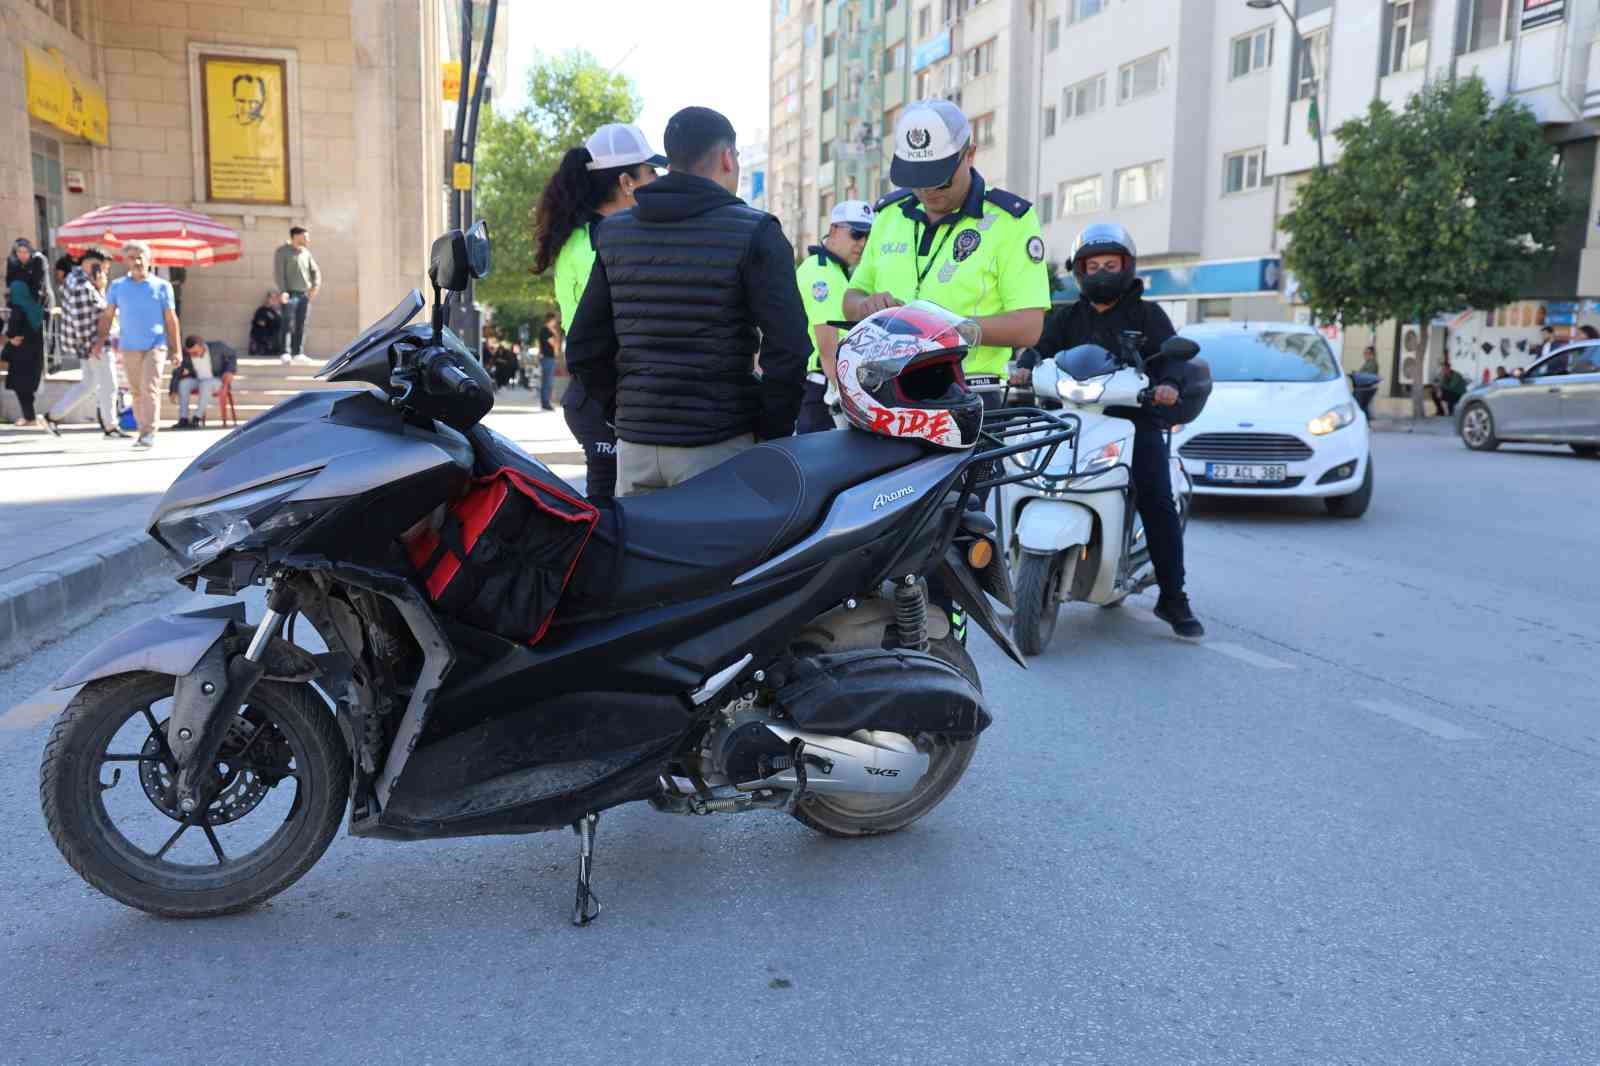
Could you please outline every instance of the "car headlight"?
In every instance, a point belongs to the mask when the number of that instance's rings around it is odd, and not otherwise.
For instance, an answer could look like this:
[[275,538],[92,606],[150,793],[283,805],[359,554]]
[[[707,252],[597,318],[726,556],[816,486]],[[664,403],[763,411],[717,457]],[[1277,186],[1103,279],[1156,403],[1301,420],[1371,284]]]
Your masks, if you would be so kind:
[[1056,390],[1059,398],[1065,402],[1079,404],[1087,404],[1097,402],[1105,392],[1105,383],[1100,381],[1081,382],[1069,377],[1063,376],[1058,382]]
[[1343,403],[1308,421],[1308,431],[1314,435],[1325,435],[1354,423],[1356,415],[1356,406],[1352,403]]
[[312,480],[314,473],[280,481],[173,512],[157,523],[157,533],[161,541],[187,566],[200,565],[257,534],[277,534],[306,525],[320,515],[334,501],[326,501],[281,507],[282,502]]
[[1094,455],[1079,471],[1080,475],[1087,475],[1106,470],[1116,465],[1121,459],[1126,443],[1125,439],[1109,442]]

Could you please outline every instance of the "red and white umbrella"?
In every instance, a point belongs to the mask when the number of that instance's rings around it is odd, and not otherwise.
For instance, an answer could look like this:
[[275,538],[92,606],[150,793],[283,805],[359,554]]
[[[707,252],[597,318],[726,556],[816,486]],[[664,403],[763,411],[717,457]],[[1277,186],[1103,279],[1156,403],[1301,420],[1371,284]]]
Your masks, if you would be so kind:
[[115,250],[129,240],[142,240],[150,246],[154,265],[174,267],[204,266],[239,259],[241,255],[239,232],[203,214],[157,203],[121,203],[98,208],[63,225],[57,232],[57,241],[76,256],[91,246]]

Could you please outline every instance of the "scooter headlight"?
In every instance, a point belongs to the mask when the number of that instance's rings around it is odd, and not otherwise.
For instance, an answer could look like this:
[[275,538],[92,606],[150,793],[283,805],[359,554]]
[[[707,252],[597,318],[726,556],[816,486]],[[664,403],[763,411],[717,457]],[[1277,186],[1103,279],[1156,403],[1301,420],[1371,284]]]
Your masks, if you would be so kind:
[[1308,421],[1308,431],[1314,435],[1325,435],[1352,424],[1355,419],[1356,409],[1354,403],[1343,403]]
[[257,534],[276,534],[308,524],[323,512],[331,501],[282,507],[282,502],[312,480],[314,473],[280,481],[173,512],[160,520],[156,528],[157,537],[187,568],[200,565]]
[[1064,376],[1059,379],[1056,390],[1059,398],[1064,402],[1076,404],[1091,404],[1097,402],[1105,392],[1105,383],[1101,381],[1082,382],[1070,377]]

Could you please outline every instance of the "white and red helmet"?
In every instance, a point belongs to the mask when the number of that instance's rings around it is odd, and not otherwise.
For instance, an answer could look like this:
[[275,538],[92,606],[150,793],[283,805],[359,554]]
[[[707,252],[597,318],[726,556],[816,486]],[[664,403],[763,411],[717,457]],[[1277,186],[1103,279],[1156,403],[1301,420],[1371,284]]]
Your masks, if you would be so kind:
[[877,312],[860,321],[841,342],[837,354],[837,376],[842,409],[854,428],[890,437],[920,439],[943,448],[959,450],[971,447],[978,438],[984,409],[982,398],[967,387],[961,365],[968,350],[978,339],[977,324],[924,300]]

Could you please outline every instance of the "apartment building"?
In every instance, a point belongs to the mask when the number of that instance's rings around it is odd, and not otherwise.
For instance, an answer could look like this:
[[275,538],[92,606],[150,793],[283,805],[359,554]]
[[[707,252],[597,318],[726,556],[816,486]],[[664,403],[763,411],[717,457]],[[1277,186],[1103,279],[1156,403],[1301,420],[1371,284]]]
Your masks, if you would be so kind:
[[771,129],[769,136],[769,209],[779,216],[797,249],[815,241],[832,206],[843,199],[875,199],[891,189],[887,176],[894,122],[908,102],[939,95],[957,101],[971,118],[978,149],[977,166],[990,184],[1020,191],[1032,173],[1038,135],[1034,102],[1039,80],[1037,30],[1041,0],[772,0]]
[[[1180,323],[1200,319],[1309,318],[1294,278],[1282,271],[1280,217],[1291,208],[1297,187],[1318,163],[1318,143],[1310,113],[1315,89],[1325,158],[1335,162],[1339,149],[1330,131],[1380,98],[1397,107],[1431,80],[1477,74],[1497,98],[1515,97],[1539,117],[1577,200],[1595,204],[1596,127],[1600,114],[1600,15],[1594,3],[1551,0],[1290,0],[1301,39],[1280,8],[1256,9],[1242,0],[1048,0],[1043,4],[1038,174],[1017,190],[1038,203],[1052,261],[1065,260],[1076,232],[1090,220],[1109,219],[1126,225],[1139,243],[1147,291]],[[1538,279],[1517,308],[1464,310],[1439,327],[1433,351],[1445,351],[1472,377],[1493,363],[1526,361],[1518,346],[1546,319],[1564,328],[1600,318],[1600,229],[1579,220],[1563,238],[1556,269]],[[1405,384],[1416,370],[1401,353],[1418,347],[1414,332],[1393,323],[1376,331],[1329,332],[1355,362],[1365,344],[1376,341],[1393,388]]]

